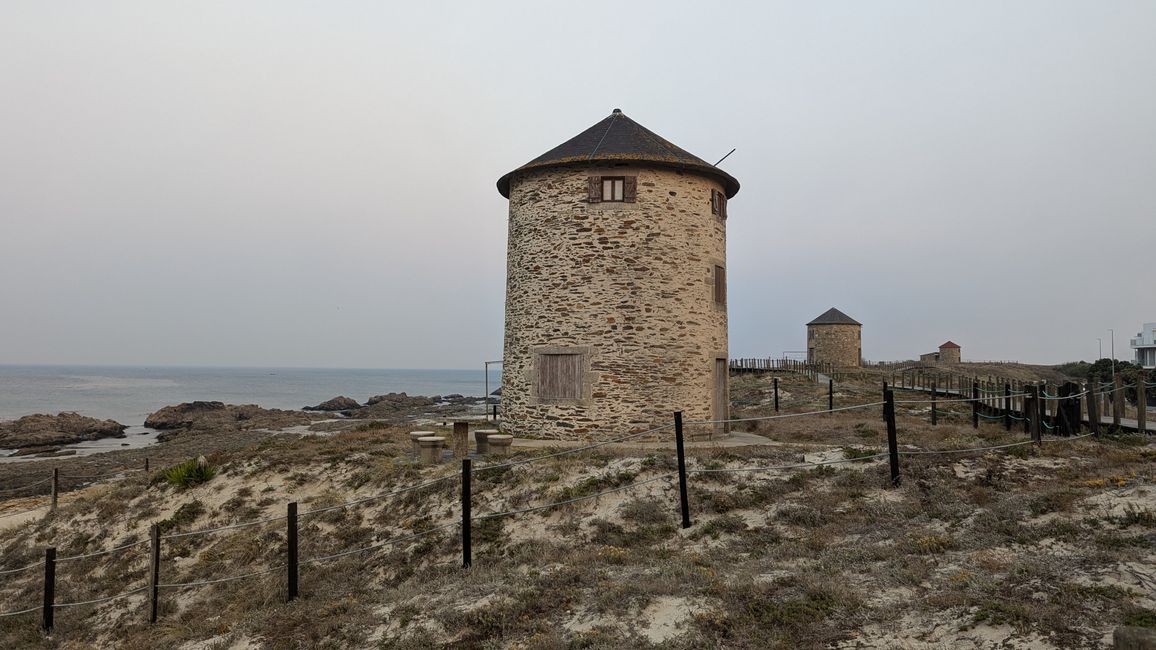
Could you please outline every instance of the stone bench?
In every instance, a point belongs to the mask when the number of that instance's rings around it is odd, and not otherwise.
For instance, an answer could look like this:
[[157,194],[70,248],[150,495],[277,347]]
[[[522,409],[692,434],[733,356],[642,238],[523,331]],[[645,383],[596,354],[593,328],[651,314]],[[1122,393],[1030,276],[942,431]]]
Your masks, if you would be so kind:
[[488,445],[492,448],[492,454],[498,456],[510,456],[513,439],[513,435],[494,433],[487,436]]
[[499,434],[499,430],[483,429],[479,429],[474,432],[476,445],[476,454],[481,455],[488,454],[489,452],[488,436]]
[[445,441],[445,437],[432,435],[418,438],[417,441],[420,446],[421,459],[424,464],[440,464],[442,456],[442,450]]
[[421,447],[418,441],[421,437],[435,436],[435,431],[411,431],[409,434],[411,441],[412,454],[416,457],[420,456]]

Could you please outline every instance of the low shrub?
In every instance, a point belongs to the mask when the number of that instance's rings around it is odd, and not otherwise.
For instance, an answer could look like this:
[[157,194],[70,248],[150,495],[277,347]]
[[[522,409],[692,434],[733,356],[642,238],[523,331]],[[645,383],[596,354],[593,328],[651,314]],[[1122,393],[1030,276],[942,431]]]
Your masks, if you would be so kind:
[[207,482],[217,475],[217,469],[209,463],[195,458],[164,470],[163,477],[169,483],[179,488],[184,489]]

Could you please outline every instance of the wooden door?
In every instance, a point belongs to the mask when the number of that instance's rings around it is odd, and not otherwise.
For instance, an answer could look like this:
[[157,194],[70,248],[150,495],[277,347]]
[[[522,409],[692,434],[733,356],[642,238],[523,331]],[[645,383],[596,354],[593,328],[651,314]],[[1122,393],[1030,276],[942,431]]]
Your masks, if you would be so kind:
[[[725,420],[729,418],[728,379],[729,374],[727,359],[715,359],[712,407],[712,420]],[[721,432],[729,431],[729,423],[721,423],[715,426],[715,430]]]

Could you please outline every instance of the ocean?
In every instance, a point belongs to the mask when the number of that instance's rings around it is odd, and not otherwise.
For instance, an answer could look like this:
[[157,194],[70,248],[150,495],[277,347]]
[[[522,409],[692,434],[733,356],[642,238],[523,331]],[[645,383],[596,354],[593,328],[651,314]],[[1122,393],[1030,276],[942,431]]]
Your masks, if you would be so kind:
[[[455,370],[159,367],[79,366],[22,366],[0,365],[0,420],[11,420],[28,414],[74,411],[82,415],[112,420],[138,428],[149,414],[164,406],[197,400],[213,400],[236,404],[255,404],[268,408],[300,409],[342,394],[363,403],[371,396],[392,392],[431,396],[456,394],[481,397],[485,391],[485,373],[481,368]],[[500,387],[500,369],[490,369],[489,391]]]

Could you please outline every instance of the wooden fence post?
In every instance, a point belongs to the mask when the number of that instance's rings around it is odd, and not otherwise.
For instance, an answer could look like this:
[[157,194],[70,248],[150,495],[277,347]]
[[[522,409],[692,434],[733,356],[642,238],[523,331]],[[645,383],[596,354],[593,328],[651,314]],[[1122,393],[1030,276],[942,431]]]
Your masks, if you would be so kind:
[[471,511],[471,460],[467,458],[462,458],[461,491],[462,542],[463,558],[463,568],[470,568],[472,564]]
[[59,468],[54,467],[52,471],[51,490],[51,500],[50,511],[55,512],[58,505],[59,483]]
[[778,377],[773,377],[774,395],[774,408],[775,412],[779,412],[779,381]]
[[833,379],[828,378],[828,412],[833,411]]
[[289,502],[287,508],[287,603],[297,599],[298,593],[298,506],[297,502]]
[[467,457],[469,452],[469,422],[463,421],[455,421],[453,424],[453,449],[454,457],[458,459],[462,459]]
[[144,460],[144,470],[146,474],[149,473],[150,469],[150,460],[147,456]]
[[972,414],[973,428],[978,428],[979,424],[979,385],[978,380],[973,380],[972,387]]
[[1147,396],[1146,377],[1143,375],[1139,375],[1136,380],[1137,388],[1137,402],[1138,412],[1137,416],[1138,428],[1138,432],[1142,434],[1147,433],[1147,424],[1146,420],[1147,408]]
[[1004,411],[1005,431],[1010,431],[1012,427],[1012,407],[1011,386],[1010,382],[1004,382]]
[[[889,385],[887,381],[884,381],[882,386],[883,390],[884,401],[886,401],[886,396],[889,389]],[[885,422],[887,421],[886,408],[883,408],[883,421]]]
[[1040,402],[1039,395],[1039,386],[1034,384],[1031,388],[1031,440],[1036,441],[1036,444],[1043,444],[1042,432],[1044,419],[1043,406]]
[[1124,395],[1122,378],[1118,373],[1114,379],[1113,396],[1113,427],[1118,430],[1120,427],[1120,423],[1124,407]]
[[150,528],[150,561],[149,584],[149,623],[156,623],[158,614],[159,594],[159,578],[161,547],[160,530],[159,525],[154,523]]
[[56,547],[45,548],[43,599],[41,628],[46,632],[50,632],[54,624],[55,573],[56,559]]
[[677,464],[679,475],[680,508],[682,519],[681,526],[685,529],[691,527],[691,522],[689,514],[689,509],[684,441],[682,411],[674,412],[676,441]]
[[1111,413],[1111,403],[1110,398],[1112,394],[1111,390],[1105,388],[1104,384],[1110,384],[1110,382],[1101,382],[1097,384],[1097,391],[1101,397],[1101,406],[1100,413],[1101,417],[1109,417]]
[[937,413],[936,384],[934,380],[931,385],[931,426],[937,426]]
[[1091,427],[1093,435],[1098,438],[1100,431],[1100,425],[1099,400],[1097,394],[1097,389],[1099,382],[1098,377],[1092,376],[1089,380],[1088,387],[1088,391],[1085,397],[1089,423]]
[[892,487],[898,487],[901,481],[897,443],[897,433],[896,429],[894,395],[893,391],[889,390],[885,393],[884,413],[887,420],[888,446],[890,473],[890,479]]

